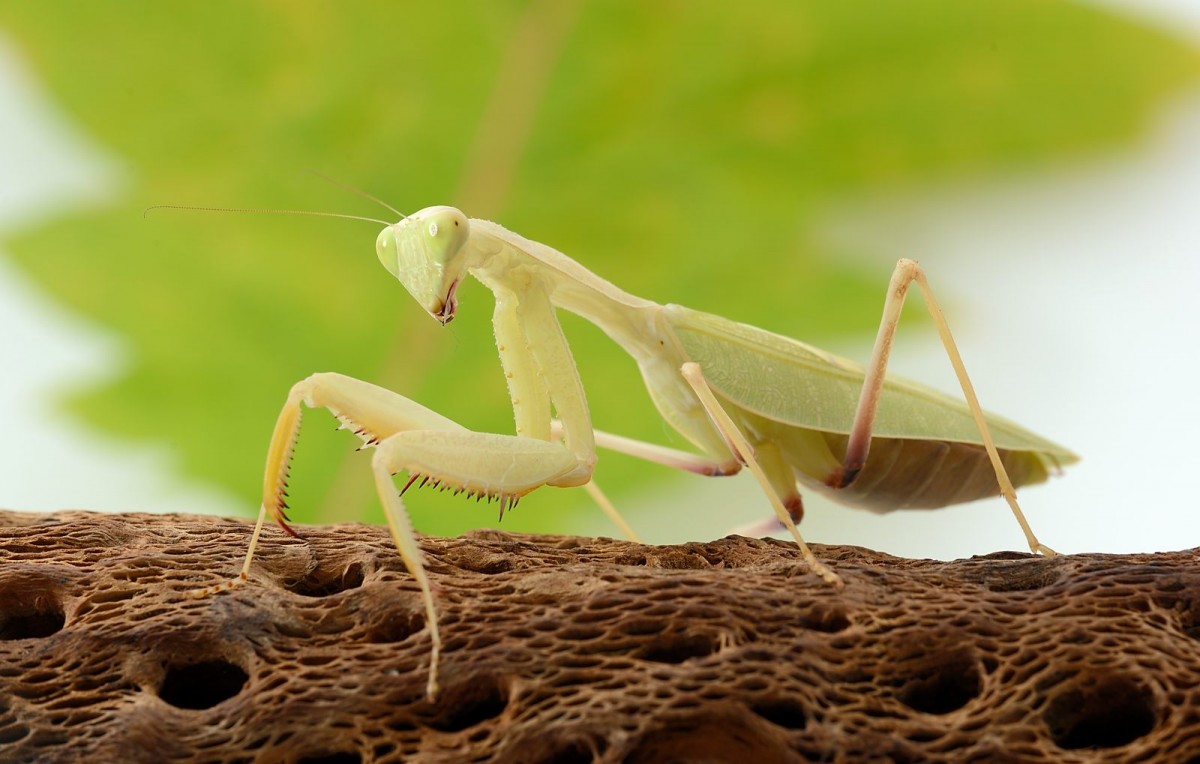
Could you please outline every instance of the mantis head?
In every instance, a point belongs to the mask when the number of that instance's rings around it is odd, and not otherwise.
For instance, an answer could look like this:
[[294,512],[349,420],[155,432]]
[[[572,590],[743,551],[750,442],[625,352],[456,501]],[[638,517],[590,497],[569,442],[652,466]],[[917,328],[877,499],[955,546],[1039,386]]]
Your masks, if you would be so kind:
[[424,209],[386,227],[377,238],[377,254],[384,267],[399,280],[416,301],[437,320],[445,324],[454,318],[456,307],[455,292],[468,267],[466,243],[469,237],[469,221],[459,210],[444,205]]

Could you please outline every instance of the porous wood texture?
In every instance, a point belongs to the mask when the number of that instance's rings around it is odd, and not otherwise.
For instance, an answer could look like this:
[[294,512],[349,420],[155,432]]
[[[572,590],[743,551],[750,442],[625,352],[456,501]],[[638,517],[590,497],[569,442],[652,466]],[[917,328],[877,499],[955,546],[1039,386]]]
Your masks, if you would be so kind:
[[0,760],[116,762],[591,762],[741,761],[746,762],[1200,762],[1200,568],[1195,551],[1125,556],[1083,555],[1044,559],[1011,552],[949,563],[899,559],[854,547],[816,547],[847,581],[840,593],[805,572],[791,543],[735,538],[658,548],[614,540],[479,532],[462,538],[422,540],[442,614],[444,695],[434,704],[424,697],[429,643],[418,592],[382,528],[354,525],[304,528],[305,542],[268,531],[249,586],[202,600],[189,599],[186,590],[227,578],[238,570],[250,528],[244,521],[190,516],[0,513]]

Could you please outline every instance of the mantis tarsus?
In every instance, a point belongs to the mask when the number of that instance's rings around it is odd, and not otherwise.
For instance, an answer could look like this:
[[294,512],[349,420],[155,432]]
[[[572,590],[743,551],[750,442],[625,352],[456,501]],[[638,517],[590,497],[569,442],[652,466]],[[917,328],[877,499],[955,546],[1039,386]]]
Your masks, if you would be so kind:
[[[814,556],[794,525],[802,513],[800,487],[828,494],[843,503],[883,511],[907,507],[941,507],[1001,493],[1006,498],[1033,552],[1055,554],[1037,540],[1018,506],[1013,486],[1035,483],[1077,458],[1070,451],[981,409],[945,321],[920,267],[913,260],[900,259],[892,276],[873,352],[866,368],[786,337],[676,305],[663,305],[628,294],[556,250],[449,207],[437,205],[385,225],[375,245],[381,263],[432,317],[445,324],[455,317],[457,286],[470,274],[495,293],[494,332],[515,418],[515,436],[476,432],[392,391],[336,373],[318,373],[294,385],[274,427],[264,477],[262,507],[240,578],[195,593],[210,594],[245,580],[267,514],[288,532],[285,498],[288,466],[298,433],[302,405],[327,408],[374,449],[372,469],[393,538],[406,566],[420,586],[432,644],[427,693],[432,699],[438,691],[440,638],[436,604],[402,496],[412,485],[438,484],[500,501],[502,510],[539,486],[585,486],[607,511],[616,513],[591,481],[598,446],[703,475],[730,475],[747,466],[760,484],[780,522],[791,533],[810,569],[834,586],[843,586],[840,577]],[[571,311],[594,323],[636,360],[657,409],[700,453],[689,453],[594,430],[582,384],[555,310]],[[967,403],[912,382],[884,376],[901,307],[910,284],[917,283],[960,382]],[[399,492],[392,476],[409,475]]]

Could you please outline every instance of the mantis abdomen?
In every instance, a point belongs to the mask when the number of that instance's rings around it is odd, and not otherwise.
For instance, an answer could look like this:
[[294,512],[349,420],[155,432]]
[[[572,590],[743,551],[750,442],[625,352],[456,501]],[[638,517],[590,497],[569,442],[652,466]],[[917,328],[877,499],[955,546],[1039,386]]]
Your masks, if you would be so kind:
[[[871,443],[870,457],[855,480],[845,487],[834,489],[812,476],[797,472],[800,482],[834,498],[841,503],[880,512],[902,509],[934,509],[1000,495],[999,487],[985,448],[979,444],[932,440],[875,437]],[[1054,465],[1046,463],[1050,457],[1038,452],[998,449],[1001,460],[1014,486],[1020,487],[1045,481]],[[845,453],[848,437],[835,433],[820,433],[833,454]]]

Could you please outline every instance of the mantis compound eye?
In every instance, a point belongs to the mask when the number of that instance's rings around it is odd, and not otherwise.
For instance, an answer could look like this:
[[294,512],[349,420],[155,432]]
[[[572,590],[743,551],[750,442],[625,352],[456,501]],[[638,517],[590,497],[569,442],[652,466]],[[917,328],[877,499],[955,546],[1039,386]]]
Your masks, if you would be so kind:
[[376,253],[380,262],[392,276],[399,278],[401,265],[399,261],[399,247],[393,227],[389,226],[381,231],[376,242]]

